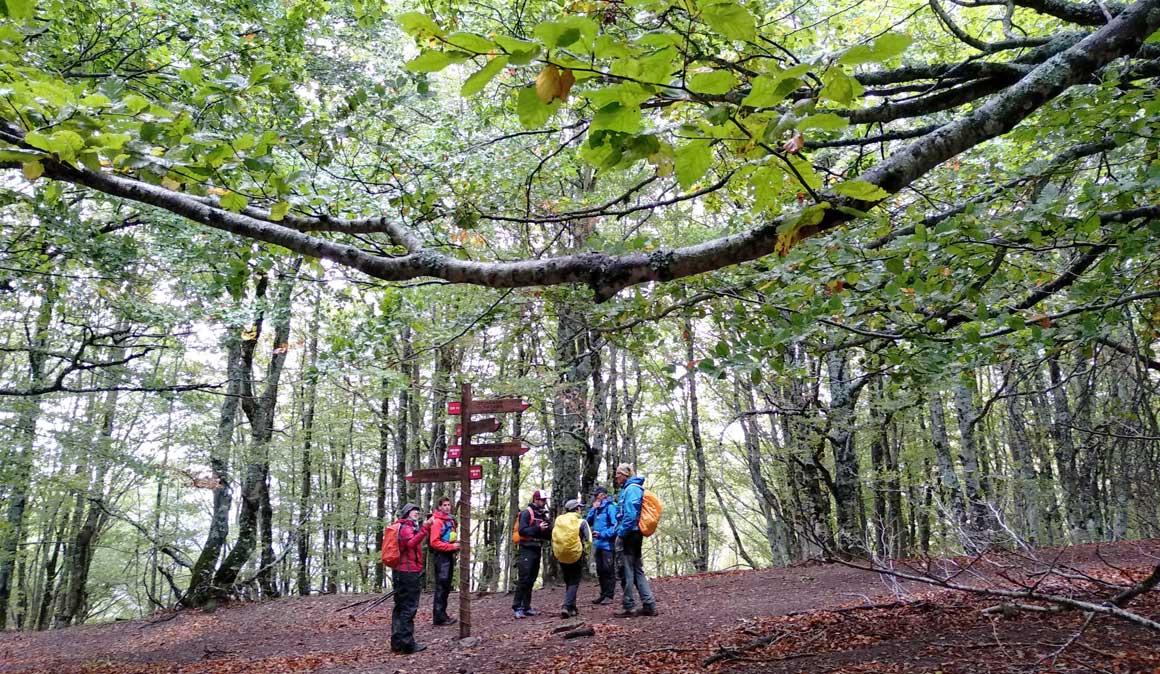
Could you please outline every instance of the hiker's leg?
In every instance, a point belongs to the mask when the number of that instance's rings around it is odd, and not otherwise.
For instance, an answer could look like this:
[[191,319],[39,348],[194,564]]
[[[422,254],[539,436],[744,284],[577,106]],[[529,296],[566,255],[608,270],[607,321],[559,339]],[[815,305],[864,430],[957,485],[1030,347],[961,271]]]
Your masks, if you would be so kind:
[[566,587],[563,605],[565,609],[576,609],[576,602],[579,585],[582,573],[582,567],[580,562],[569,564],[561,564],[561,571]]
[[631,610],[635,605],[634,591],[637,578],[634,570],[640,556],[640,534],[630,533],[623,538],[622,563],[624,575],[623,606],[625,610]]
[[615,539],[613,558],[614,568],[617,581],[621,589],[623,595],[626,590],[626,577],[623,553],[623,540],[619,537]]
[[452,582],[454,554],[439,552],[433,555],[434,559],[435,585],[432,616],[434,622],[442,622],[449,619],[447,612],[448,598]]
[[420,573],[410,572],[396,572],[394,574],[395,605],[392,615],[392,649],[400,651],[409,651],[415,648],[413,621],[418,608],[421,589]]
[[523,607],[526,611],[531,608],[532,592],[540,571],[541,563],[541,546],[528,546],[527,548],[529,555],[529,577],[524,596],[524,603]]
[[611,550],[596,549],[596,558],[597,572],[600,584],[601,592],[600,597],[605,598],[612,599],[614,595],[614,590],[616,579],[616,574],[613,563],[613,554]]

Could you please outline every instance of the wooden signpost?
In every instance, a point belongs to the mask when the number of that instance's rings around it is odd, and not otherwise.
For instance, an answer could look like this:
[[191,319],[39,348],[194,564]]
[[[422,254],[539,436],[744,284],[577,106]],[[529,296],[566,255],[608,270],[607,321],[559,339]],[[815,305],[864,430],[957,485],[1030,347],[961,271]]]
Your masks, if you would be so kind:
[[473,414],[495,414],[525,411],[530,405],[517,398],[505,398],[489,400],[472,400],[472,386],[464,383],[461,388],[461,400],[448,403],[448,414],[461,416],[462,422],[456,426],[455,435],[461,438],[460,444],[448,446],[448,460],[460,460],[460,465],[456,467],[414,470],[405,480],[414,483],[424,483],[460,481],[459,520],[459,538],[460,604],[459,613],[460,639],[471,636],[471,613],[470,602],[471,580],[471,480],[482,479],[482,466],[470,464],[472,459],[484,457],[519,456],[529,451],[518,439],[507,442],[474,444],[472,440],[473,435],[498,431],[501,425],[499,418],[471,419]]

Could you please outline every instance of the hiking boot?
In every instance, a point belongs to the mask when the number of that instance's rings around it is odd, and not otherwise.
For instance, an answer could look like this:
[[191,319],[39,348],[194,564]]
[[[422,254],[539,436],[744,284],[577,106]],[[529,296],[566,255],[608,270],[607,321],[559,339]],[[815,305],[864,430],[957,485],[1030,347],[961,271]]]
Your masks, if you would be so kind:
[[639,615],[644,616],[654,616],[658,615],[655,605],[645,605],[640,609]]
[[571,615],[570,611],[566,608],[565,608],[561,610],[559,614],[561,619],[566,619],[570,617],[571,617]]
[[455,624],[458,620],[456,618],[449,617],[437,620],[432,623],[436,626],[447,626]]
[[514,612],[514,619],[522,619],[527,617],[526,613],[521,609],[515,609]]
[[409,652],[412,653],[417,653],[426,650],[428,647],[424,645],[417,645]]
[[598,605],[602,605],[611,604],[613,600],[609,597],[599,597],[596,599],[592,600],[592,604]]
[[523,612],[527,617],[531,617],[540,615],[539,611],[533,608],[528,608],[523,610]]
[[567,609],[570,618],[571,617],[575,617],[579,615],[579,610],[575,607],[571,607]]
[[637,616],[637,612],[631,607],[627,607],[614,614],[614,617],[623,618],[629,618]]

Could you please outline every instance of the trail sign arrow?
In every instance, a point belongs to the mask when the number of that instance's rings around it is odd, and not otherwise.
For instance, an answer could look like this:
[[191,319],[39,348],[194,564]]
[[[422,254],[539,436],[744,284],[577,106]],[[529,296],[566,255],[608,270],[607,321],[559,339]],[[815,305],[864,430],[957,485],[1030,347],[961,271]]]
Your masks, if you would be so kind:
[[410,483],[428,483],[454,481],[460,480],[461,476],[461,469],[457,467],[451,467],[449,468],[419,469],[413,470],[411,474],[407,475],[405,479]]
[[530,450],[526,447],[523,447],[521,441],[517,440],[515,441],[496,443],[483,443],[470,445],[469,450],[468,449],[470,458],[511,456],[521,456]]
[[[487,414],[500,413],[521,412],[529,408],[530,404],[523,401],[519,398],[503,398],[488,400],[471,400],[471,414]],[[460,415],[462,408],[460,401],[450,401],[448,405],[448,413],[452,415]]]
[[[470,433],[473,435],[480,433],[486,433],[498,431],[501,425],[498,418],[493,417],[483,419],[470,421],[469,424]],[[462,437],[462,424],[457,424],[455,433],[457,437]]]

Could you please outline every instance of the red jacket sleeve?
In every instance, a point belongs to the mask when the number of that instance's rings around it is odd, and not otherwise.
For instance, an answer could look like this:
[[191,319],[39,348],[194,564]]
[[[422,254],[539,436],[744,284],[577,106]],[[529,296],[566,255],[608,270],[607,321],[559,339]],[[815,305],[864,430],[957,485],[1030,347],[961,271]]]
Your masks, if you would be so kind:
[[429,528],[425,523],[417,530],[413,530],[413,533],[408,533],[408,528],[401,528],[400,535],[400,543],[401,549],[413,550],[421,547],[422,542],[429,532]]
[[441,539],[443,526],[445,521],[449,521],[453,522],[455,520],[444,520],[436,518],[436,525],[430,528],[429,543],[432,548],[438,551],[447,552],[453,552],[457,550],[457,544],[446,542]]

